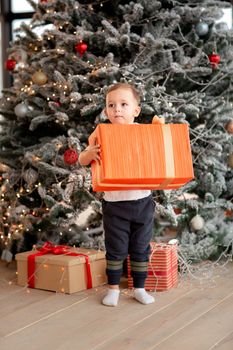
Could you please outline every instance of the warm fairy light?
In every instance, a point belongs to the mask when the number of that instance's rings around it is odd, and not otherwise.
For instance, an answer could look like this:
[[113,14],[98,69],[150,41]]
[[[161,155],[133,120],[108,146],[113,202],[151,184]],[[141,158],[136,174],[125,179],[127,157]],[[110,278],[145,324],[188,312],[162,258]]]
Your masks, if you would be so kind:
[[63,272],[65,271],[65,267],[63,265],[61,268],[62,273]]
[[27,291],[28,294],[31,293],[31,292],[28,288]]
[[43,266],[46,270],[48,267],[48,265],[47,264],[43,264]]
[[40,161],[41,159],[41,158],[37,156],[33,156],[32,159],[34,161]]
[[15,195],[19,198],[20,198],[20,194],[18,193]]
[[65,289],[63,288],[61,288],[61,292],[64,293],[65,291]]

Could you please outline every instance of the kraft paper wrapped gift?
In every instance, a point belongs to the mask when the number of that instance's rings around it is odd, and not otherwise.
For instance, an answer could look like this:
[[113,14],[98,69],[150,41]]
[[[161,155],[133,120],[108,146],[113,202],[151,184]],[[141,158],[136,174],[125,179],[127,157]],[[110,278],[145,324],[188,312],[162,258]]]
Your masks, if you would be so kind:
[[99,124],[89,138],[89,145],[100,144],[101,148],[101,163],[95,162],[91,163],[93,191],[97,191],[143,189],[177,189],[189,181],[194,178],[188,125],[184,124],[137,124],[127,125]]
[[[178,280],[178,265],[177,248],[177,244],[159,243],[151,242],[151,253],[149,262],[148,267],[148,276],[145,282],[145,289],[149,291],[166,291],[177,286]],[[133,288],[133,280],[131,276],[130,267],[130,262],[128,257],[128,288]]]
[[[106,269],[105,253],[106,252],[81,248],[69,248],[68,252],[72,254],[70,257],[67,252],[63,254],[58,253],[46,253],[40,256],[40,251],[35,250],[16,254],[17,266],[18,284],[21,286],[28,286],[34,288],[59,292],[67,293],[69,294],[105,284],[107,281],[105,269]],[[35,260],[34,272],[30,276],[29,269],[29,255]]]

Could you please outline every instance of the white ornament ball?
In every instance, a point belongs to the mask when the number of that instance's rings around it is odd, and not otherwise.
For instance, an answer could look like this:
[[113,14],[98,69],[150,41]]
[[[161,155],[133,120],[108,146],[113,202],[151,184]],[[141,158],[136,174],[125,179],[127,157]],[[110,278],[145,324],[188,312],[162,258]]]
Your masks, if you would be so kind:
[[27,115],[28,109],[27,105],[23,103],[20,103],[16,105],[14,109],[14,111],[17,117],[22,118],[23,118]]
[[190,227],[191,225],[192,230],[196,231],[201,230],[204,226],[204,220],[201,216],[197,214],[197,215],[192,218],[190,222]]

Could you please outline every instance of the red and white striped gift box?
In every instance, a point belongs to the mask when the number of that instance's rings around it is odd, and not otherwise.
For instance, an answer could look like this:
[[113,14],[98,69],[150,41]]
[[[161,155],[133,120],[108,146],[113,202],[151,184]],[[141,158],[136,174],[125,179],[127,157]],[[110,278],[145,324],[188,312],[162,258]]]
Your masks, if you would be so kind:
[[[166,291],[176,286],[178,282],[178,265],[177,244],[167,243],[161,243],[151,242],[151,253],[148,268],[148,276],[145,283],[145,289],[148,291]],[[130,265],[130,261],[128,257],[128,288],[133,288],[133,280],[131,276]]]

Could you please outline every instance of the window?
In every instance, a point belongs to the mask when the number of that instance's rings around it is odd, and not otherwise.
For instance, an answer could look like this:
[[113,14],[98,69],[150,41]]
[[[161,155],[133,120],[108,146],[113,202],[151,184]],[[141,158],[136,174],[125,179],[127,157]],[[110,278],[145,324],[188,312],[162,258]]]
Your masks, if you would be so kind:
[[[33,12],[34,10],[31,6],[27,1],[28,0],[11,0],[11,9],[12,13],[20,13]],[[34,2],[38,3],[38,0]]]

